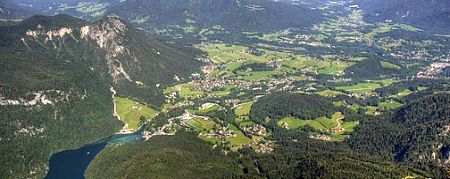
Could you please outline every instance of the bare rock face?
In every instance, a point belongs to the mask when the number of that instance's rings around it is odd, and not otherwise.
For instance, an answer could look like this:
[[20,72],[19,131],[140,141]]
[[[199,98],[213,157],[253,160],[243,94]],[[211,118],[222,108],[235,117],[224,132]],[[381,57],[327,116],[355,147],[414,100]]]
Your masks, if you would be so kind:
[[132,81],[130,77],[126,72],[123,67],[122,63],[117,57],[120,55],[125,53],[130,54],[128,50],[123,46],[124,36],[127,30],[127,27],[119,18],[110,17],[106,19],[98,22],[96,24],[89,27],[81,27],[81,35],[85,34],[91,39],[95,41],[99,46],[101,48],[106,50],[106,58],[110,74],[112,78],[114,83],[118,83],[122,79]]
[[[80,40],[85,40],[92,41],[99,47],[104,50],[106,54],[105,57],[112,80],[116,84],[121,80],[125,80],[132,81],[122,64],[123,62],[119,60],[119,55],[131,55],[128,49],[123,45],[125,34],[128,30],[127,25],[117,18],[113,17],[109,17],[93,24],[79,27],[63,27],[55,29],[47,29],[39,25],[34,29],[27,30],[25,34],[25,38],[22,38],[23,43],[29,48],[30,48],[27,42],[38,40],[39,44],[46,44],[53,45],[53,48],[57,48],[66,45],[63,40],[66,38],[72,38],[77,41]],[[79,36],[75,35],[74,31],[79,32]],[[138,62],[136,59],[134,62]]]
[[123,40],[123,36],[127,28],[126,26],[120,19],[112,17],[107,18],[107,19],[100,21],[94,25],[89,28],[89,32],[88,33],[90,38],[94,40],[100,47],[101,48],[109,48],[114,47],[120,44]]
[[[144,32],[129,25],[117,17],[110,17],[91,23],[70,17],[60,16],[52,17],[34,17],[35,20],[31,22],[25,21],[24,27],[17,37],[21,40],[16,42],[15,47],[22,50],[39,51],[47,51],[56,56],[62,61],[66,61],[65,55],[69,56],[73,55],[77,57],[66,62],[80,62],[88,67],[93,72],[97,75],[106,80],[117,90],[120,95],[127,96],[133,96],[137,98],[145,98],[145,101],[157,105],[162,105],[164,96],[161,92],[161,88],[155,86],[156,84],[165,85],[188,78],[190,74],[198,70],[202,63],[194,59],[192,54],[183,48],[172,47],[168,46],[164,43],[150,37]],[[68,18],[72,22],[66,22]]]

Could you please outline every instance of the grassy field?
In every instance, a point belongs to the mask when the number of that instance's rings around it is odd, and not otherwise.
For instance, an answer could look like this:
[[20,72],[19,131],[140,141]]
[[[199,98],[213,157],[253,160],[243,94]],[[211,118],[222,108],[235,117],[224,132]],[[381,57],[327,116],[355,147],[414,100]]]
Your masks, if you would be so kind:
[[255,71],[251,72],[248,72],[240,75],[242,76],[241,78],[245,80],[253,81],[257,81],[265,79],[271,76],[279,73],[278,71]]
[[256,123],[251,120],[247,120],[240,122],[240,124],[241,127],[246,127],[256,124]]
[[372,106],[367,106],[364,108],[368,111],[366,111],[366,115],[376,115],[376,111],[378,110],[378,107]]
[[[354,63],[340,61],[322,60],[316,60],[311,58],[298,55],[297,55],[295,60],[284,61],[283,64],[285,66],[295,70],[298,70],[306,68],[310,71],[312,72],[316,72],[319,74],[324,74],[333,75],[343,71],[348,67],[352,65]],[[287,71],[289,70],[284,70]]]
[[238,116],[248,116],[250,112],[251,107],[253,104],[253,102],[245,102],[247,103],[243,103],[239,106],[234,109],[234,113]]
[[[345,117],[341,112],[337,112],[335,113],[334,113],[331,119],[326,117],[321,117],[314,120],[303,120],[293,117],[286,117],[278,121],[277,125],[281,127],[285,124],[287,124],[289,129],[290,130],[299,128],[307,125],[319,131],[331,133],[332,135],[332,141],[343,141],[349,135],[342,135],[347,132],[352,132],[355,126],[356,126],[360,123],[356,122],[346,122],[342,121]],[[344,127],[344,130],[340,132],[336,133],[332,133],[330,129],[338,126],[340,124],[343,129]]]
[[364,35],[365,38],[367,39],[371,39],[377,35],[378,34],[392,31],[393,27],[394,26],[390,25],[384,24],[386,25],[381,25],[376,28],[372,29],[372,31]]
[[207,56],[211,59],[213,63],[217,64],[232,63],[247,61],[248,62],[256,62],[263,63],[271,59],[284,59],[289,58],[293,56],[291,53],[274,51],[265,49],[263,55],[257,56],[246,52],[248,47],[240,45],[228,45],[221,43],[214,43],[216,44],[208,43],[204,43],[195,47],[207,53]]
[[377,26],[377,28],[372,29],[372,31],[364,35],[365,38],[367,39],[371,39],[377,35],[383,33],[389,32],[395,29],[401,29],[414,32],[423,31],[423,30],[410,25],[400,24],[381,24],[383,25]]
[[406,89],[402,91],[395,96],[399,97],[403,97],[413,93],[414,92],[408,89]]
[[[415,92],[408,89],[406,89],[402,91],[395,95],[391,95],[390,97],[393,98],[401,98],[409,95]],[[418,91],[422,91],[427,89],[427,87],[418,87],[417,91],[418,89]]]
[[245,145],[248,145],[252,143],[252,139],[251,139],[247,137],[235,126],[231,124],[230,123],[229,128],[230,130],[234,131],[234,132],[236,135],[236,137],[228,137],[227,136],[226,141],[230,142],[231,146],[233,151],[236,151]]
[[122,120],[127,124],[128,124],[128,129],[132,131],[133,131],[137,130],[141,122],[140,119],[142,115],[146,120],[154,118],[158,113],[156,110],[148,106],[126,98],[116,97],[114,101],[116,105],[117,112],[121,119]]
[[187,110],[191,113],[196,114],[202,114],[218,110],[220,107],[220,105],[216,104],[211,105],[213,106],[204,109],[192,110]]
[[327,63],[325,63],[326,66],[319,68],[318,73],[320,74],[324,74],[333,75],[343,71],[352,64],[350,63],[343,62],[337,61],[331,61]]
[[343,92],[331,90],[326,90],[318,92],[319,95],[327,97],[331,97],[344,94]]
[[206,119],[198,117],[194,117],[194,118],[187,120],[186,123],[187,124],[192,127],[196,128],[199,131],[205,131],[212,130],[216,124],[213,120],[209,119]]
[[334,113],[331,119],[326,117],[322,117],[312,120],[303,120],[293,117],[286,117],[280,120],[276,123],[280,126],[283,126],[285,122],[287,124],[289,129],[295,129],[308,125],[313,128],[317,130],[324,131],[328,131],[332,128],[337,126],[338,124],[338,120],[342,120],[345,116],[340,113],[341,112],[338,112]]
[[391,79],[384,79],[382,80],[367,80],[367,82],[379,83],[380,84],[383,86],[388,86],[396,82],[398,82],[398,81]]
[[402,106],[402,103],[396,102],[398,101],[390,100],[385,102],[380,102],[378,106],[379,107],[384,108],[389,110],[390,109],[398,108],[398,107]]
[[235,60],[244,59],[264,60],[258,58],[265,58],[261,56],[255,56],[251,54],[245,53],[245,51],[246,47],[238,45],[213,44],[204,44],[197,47],[206,52],[207,53],[209,58],[214,62],[212,63],[220,64]]
[[178,93],[181,98],[188,99],[193,99],[200,98],[198,97],[204,95],[204,91],[193,91],[191,88],[200,84],[195,83],[182,83],[184,84],[179,84],[175,86],[168,88],[165,90],[165,94],[168,94],[174,92],[178,92]]
[[378,88],[382,87],[381,84],[377,83],[360,83],[355,85],[349,86],[340,86],[335,88],[337,89],[344,90],[349,92],[352,93],[359,93],[370,92]]

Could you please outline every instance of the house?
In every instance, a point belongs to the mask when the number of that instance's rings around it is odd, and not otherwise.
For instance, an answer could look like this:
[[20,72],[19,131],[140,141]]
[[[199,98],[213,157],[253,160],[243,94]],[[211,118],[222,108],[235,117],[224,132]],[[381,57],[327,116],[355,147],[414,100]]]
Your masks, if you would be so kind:
[[335,127],[330,130],[335,133],[338,133],[344,131],[344,128],[343,128],[339,126]]
[[184,110],[186,111],[182,114],[181,119],[184,120],[188,120],[193,118],[189,112],[190,111]]
[[201,71],[206,74],[209,74],[214,71],[215,67],[211,65],[207,65],[209,66],[205,66],[201,67]]

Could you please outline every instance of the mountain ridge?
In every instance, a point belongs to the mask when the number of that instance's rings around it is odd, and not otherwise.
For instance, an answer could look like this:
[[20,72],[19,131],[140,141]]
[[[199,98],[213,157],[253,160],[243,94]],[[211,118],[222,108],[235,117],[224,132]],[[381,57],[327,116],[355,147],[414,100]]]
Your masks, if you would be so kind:
[[[110,90],[111,86],[117,91],[119,96],[131,98],[158,108],[164,100],[162,89],[154,85],[161,82],[161,86],[175,82],[172,75],[178,75],[180,79],[189,77],[190,73],[199,70],[200,63],[190,56],[149,37],[143,32],[128,25],[119,19],[113,17],[91,23],[66,15],[51,16],[34,16],[13,26],[0,26],[0,67],[4,70],[0,71],[0,115],[6,117],[1,122],[0,129],[2,145],[0,152],[12,154],[0,159],[3,164],[0,174],[1,178],[9,178],[13,176],[34,177],[40,178],[44,176],[48,167],[48,160],[51,153],[65,149],[78,147],[116,133],[124,124],[113,116],[113,101]],[[19,164],[26,164],[26,170]]]

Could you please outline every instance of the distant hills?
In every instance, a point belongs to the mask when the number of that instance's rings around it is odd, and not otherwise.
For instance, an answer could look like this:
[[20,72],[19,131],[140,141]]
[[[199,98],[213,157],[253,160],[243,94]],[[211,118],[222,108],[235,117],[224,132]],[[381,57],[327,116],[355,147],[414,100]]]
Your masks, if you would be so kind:
[[85,19],[94,20],[109,16],[117,16],[136,26],[152,32],[170,29],[198,30],[211,28],[222,29],[234,32],[239,31],[251,31],[266,32],[290,28],[299,28],[308,27],[315,23],[325,20],[326,16],[324,15],[323,11],[312,7],[311,4],[316,3],[324,3],[321,1],[284,1],[262,0],[178,0],[165,1],[161,0],[93,0],[85,1],[61,0],[53,1],[47,0],[43,1],[23,0],[19,0],[14,2],[17,6],[30,8],[47,15],[60,14],[67,14]]
[[181,26],[192,26],[196,28],[206,28],[214,26],[219,26],[228,30],[235,31],[269,31],[290,28],[300,28],[309,26],[318,21],[325,20],[321,10],[315,10],[306,6],[295,5],[285,2],[277,2],[270,0],[200,0],[196,1],[186,0],[175,0],[171,1],[157,0],[129,0],[106,11],[106,15],[116,15],[130,22],[135,22],[136,25],[146,28],[161,28],[178,25]]
[[446,0],[376,0],[359,0],[358,2],[361,8],[365,10],[365,19],[370,22],[381,22],[390,21],[411,24],[420,28],[440,32],[448,32],[450,25],[450,1]]
[[20,6],[9,0],[5,0],[7,1],[1,1],[0,4],[0,19],[19,19],[29,17],[35,14],[40,14],[40,12],[23,6]]

